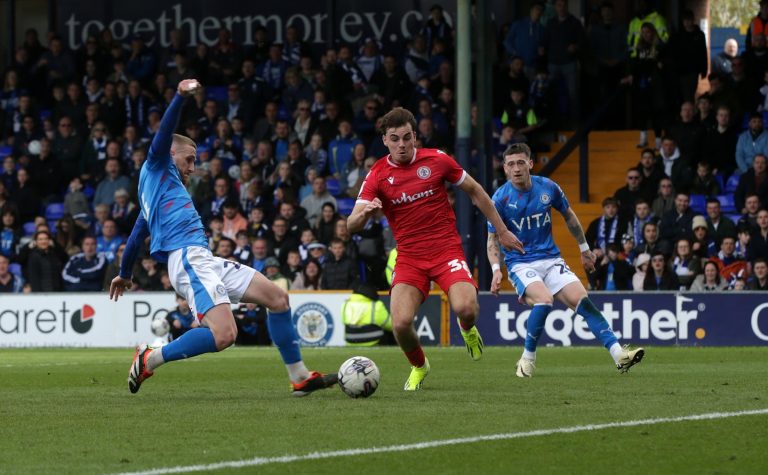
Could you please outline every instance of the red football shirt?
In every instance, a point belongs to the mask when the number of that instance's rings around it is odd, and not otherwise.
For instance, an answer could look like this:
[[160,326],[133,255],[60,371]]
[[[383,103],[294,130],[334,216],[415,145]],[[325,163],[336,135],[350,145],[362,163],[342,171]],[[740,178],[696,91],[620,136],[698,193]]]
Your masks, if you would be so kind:
[[381,200],[383,211],[394,234],[399,255],[421,258],[432,258],[440,254],[440,250],[461,248],[461,240],[456,228],[454,211],[450,205],[445,187],[445,182],[460,186],[467,174],[453,158],[440,150],[432,149],[416,149],[412,160],[407,164],[401,165],[394,162],[388,155],[376,162],[365,179],[357,199],[357,203],[368,203],[377,197]]

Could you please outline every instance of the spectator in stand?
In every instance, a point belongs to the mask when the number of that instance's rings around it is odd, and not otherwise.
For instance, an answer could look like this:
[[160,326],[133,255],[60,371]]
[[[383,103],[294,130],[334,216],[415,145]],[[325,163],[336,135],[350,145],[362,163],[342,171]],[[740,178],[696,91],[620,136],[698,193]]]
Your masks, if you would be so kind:
[[751,234],[746,251],[746,259],[749,261],[754,261],[759,258],[768,259],[768,210],[762,209],[757,213],[757,219],[758,229]]
[[374,99],[370,99],[365,102],[364,106],[356,115],[353,122],[353,130],[367,148],[369,147],[373,140],[378,134],[376,127],[376,123],[379,116],[379,103]]
[[66,252],[66,259],[62,259],[62,262],[66,262],[67,259],[73,255],[82,251],[79,245],[81,241],[82,229],[75,225],[75,223],[72,217],[68,215],[65,215],[56,222],[56,233],[53,242]]
[[126,246],[123,242],[118,248],[115,259],[110,263],[108,263],[105,269],[104,278],[102,282],[102,290],[108,290],[111,282],[119,273],[121,260]]
[[291,290],[321,290],[323,287],[322,280],[322,274],[323,270],[320,263],[314,258],[308,259],[303,268],[295,277],[290,286]]
[[680,290],[680,283],[676,274],[672,272],[666,264],[666,259],[664,254],[658,251],[652,255],[650,268],[647,272],[643,284],[643,290]]
[[660,252],[664,254],[668,254],[671,253],[671,246],[659,239],[659,225],[652,221],[646,223],[643,227],[643,235],[644,243],[637,246],[636,251],[639,254],[643,253],[652,254],[656,252]]
[[696,120],[701,124],[705,131],[705,135],[711,129],[716,127],[717,123],[714,110],[713,109],[711,98],[706,92],[705,94],[700,95],[696,101],[696,107],[697,111]]
[[663,83],[662,68],[663,43],[656,28],[650,23],[643,23],[641,28],[637,28],[639,34],[634,37],[633,28],[634,20],[630,27],[629,37],[637,39],[630,39],[630,47],[632,51],[629,63],[629,75],[621,81],[632,85],[632,102],[636,127],[640,129],[640,139],[637,148],[644,148],[648,146],[647,135],[647,127],[653,128],[656,139],[655,149],[661,146],[661,133],[666,111],[665,106],[665,91]]
[[742,215],[737,224],[738,229],[746,228],[750,230],[750,232],[755,230],[758,228],[757,221],[757,214],[762,205],[760,197],[756,194],[747,194],[744,203],[744,207],[742,210]]
[[150,291],[162,291],[164,288],[161,280],[162,274],[161,269],[155,259],[148,254],[144,254],[141,258],[140,265],[136,268],[136,272],[133,274],[133,278],[139,290]]
[[52,235],[47,231],[41,230],[36,232],[33,239],[35,247],[30,250],[27,263],[24,269],[26,278],[31,288],[31,292],[54,292],[62,290],[62,262],[60,258],[54,250],[52,244]]
[[[757,231],[754,230],[760,228],[756,226],[756,229],[751,229],[746,227],[742,227],[738,229],[737,235],[737,239],[735,243],[735,249],[734,254],[740,257],[746,258],[747,252],[749,246],[749,242],[753,233]],[[717,255],[717,250],[716,248],[712,255]]]
[[15,259],[22,234],[18,221],[18,211],[15,205],[7,204],[0,208],[0,254],[12,260]]
[[24,279],[21,277],[13,274],[9,272],[9,267],[10,261],[8,257],[0,253],[0,293],[22,293],[24,288]]
[[722,76],[726,76],[730,74],[732,70],[731,64],[733,59],[739,55],[739,48],[737,40],[733,38],[728,38],[724,44],[723,51],[712,57],[711,62],[712,73]]
[[699,258],[692,254],[691,243],[688,238],[681,238],[675,244],[673,256],[669,263],[670,270],[677,275],[680,284],[687,289],[691,284],[696,276],[701,272],[701,262]]
[[601,258],[607,248],[608,244],[620,244],[621,236],[627,232],[627,223],[618,214],[618,206],[616,200],[612,197],[604,199],[602,203],[603,215],[591,222],[585,234],[587,241],[591,248],[599,252]]
[[117,234],[118,230],[115,221],[111,218],[105,220],[102,227],[102,235],[97,238],[97,251],[103,253],[109,262],[113,261],[115,257],[115,253],[120,244],[121,244],[125,241],[124,237]]
[[126,176],[120,174],[120,159],[116,157],[111,157],[104,163],[104,168],[106,175],[102,181],[97,186],[93,201],[94,205],[105,204],[110,207],[114,202],[115,192],[120,189],[127,190],[131,187],[130,179]]
[[303,147],[309,146],[311,140],[314,136],[314,132],[318,125],[318,121],[311,115],[310,104],[310,100],[303,99],[298,101],[295,113],[295,118],[293,126],[293,132],[298,140],[300,141]]
[[145,45],[143,37],[136,33],[131,39],[130,50],[130,54],[126,63],[125,70],[130,79],[138,80],[141,84],[147,84],[151,81],[157,65],[157,59],[153,51]]
[[19,215],[19,221],[23,223],[33,220],[39,214],[41,205],[37,191],[30,183],[30,176],[26,168],[21,168],[17,171],[16,178],[16,186],[12,193],[13,198],[17,204]]
[[704,137],[703,144],[703,159],[712,165],[714,174],[719,174],[725,178],[731,175],[736,168],[735,152],[737,147],[738,135],[736,128],[731,125],[730,109],[725,105],[718,107],[716,115],[716,126],[707,130]]
[[682,155],[686,157],[690,163],[697,163],[702,155],[701,147],[705,133],[705,129],[700,123],[696,121],[694,102],[686,101],[680,107],[679,121],[672,125],[669,129],[670,136],[674,137]]
[[706,211],[707,215],[706,222],[708,230],[708,234],[715,242],[720,242],[724,236],[736,237],[737,232],[736,225],[728,218],[722,215],[721,210],[721,205],[718,199],[714,198],[708,198],[706,202]]
[[298,249],[299,255],[301,261],[305,261],[309,256],[309,247],[312,243],[317,242],[314,233],[313,229],[304,229],[300,236]]
[[744,257],[736,253],[736,240],[732,237],[724,237],[720,244],[720,251],[712,259],[718,266],[720,275],[729,282],[737,277],[745,277],[748,269],[748,264]]
[[236,200],[228,199],[222,204],[223,214],[222,212],[223,224],[222,235],[226,237],[234,240],[238,232],[247,230],[248,222],[242,215],[239,210],[238,202]]
[[312,186],[312,194],[306,197],[301,203],[301,207],[307,211],[306,218],[312,227],[316,227],[325,203],[332,203],[334,211],[337,206],[336,199],[327,191],[325,178],[321,176],[317,176],[313,181]]
[[679,90],[679,97],[684,101],[693,101],[698,85],[699,78],[706,78],[708,70],[708,57],[706,40],[704,34],[695,22],[693,11],[686,9],[681,15],[682,27],[670,37],[669,46],[669,52],[671,63],[676,77]]
[[53,36],[50,40],[49,45],[49,49],[42,53],[33,71],[41,71],[45,78],[46,87],[50,88],[56,83],[68,82],[75,79],[76,75],[76,65],[74,59],[70,53],[64,49],[63,40],[57,36]]
[[350,289],[352,284],[358,277],[357,263],[353,260],[347,257],[347,248],[344,241],[338,238],[331,239],[331,245],[330,249],[332,257],[323,264],[323,271],[322,290],[335,290]]
[[541,54],[546,53],[548,62],[548,69],[554,81],[563,81],[567,89],[569,102],[566,117],[570,118],[571,122],[580,117],[579,84],[579,56],[585,43],[585,35],[581,22],[569,12],[566,0],[554,0],[556,16],[548,21],[540,52]]
[[293,249],[288,252],[285,264],[280,268],[280,273],[288,279],[289,287],[290,289],[290,284],[294,281],[296,277],[303,270],[302,259],[298,249]]
[[698,194],[708,196],[716,196],[720,194],[720,185],[714,177],[709,163],[702,161],[697,164],[696,173],[691,186],[691,194]]
[[94,292],[101,291],[103,287],[104,276],[108,263],[104,255],[97,252],[96,238],[92,236],[86,236],[81,243],[82,250],[83,251],[70,257],[62,272],[62,276],[64,283],[64,290],[69,291],[90,291]]
[[285,74],[290,64],[285,61],[282,56],[282,44],[278,43],[273,43],[269,49],[269,58],[263,66],[261,76],[270,87],[273,90],[278,91],[282,89]]
[[383,62],[383,67],[375,73],[370,82],[377,90],[377,94],[382,98],[382,105],[384,109],[389,109],[403,104],[404,99],[410,96],[412,85],[408,77],[399,65],[396,57],[391,54],[385,54]]
[[11,191],[15,190],[16,185],[17,181],[16,178],[17,172],[16,163],[14,157],[8,154],[3,160],[3,168],[0,174],[0,180],[4,185],[6,189]]
[[[501,74],[494,82],[494,92],[493,97],[494,103],[492,109],[495,115],[501,114],[502,109],[509,100],[509,91],[513,90],[524,91],[531,91],[531,82],[526,74],[524,67],[523,59],[518,56],[513,56],[509,62],[509,66],[506,74]],[[530,77],[534,78],[534,71],[532,71]],[[454,86],[449,87],[452,94]]]
[[616,243],[608,245],[606,252],[601,261],[596,268],[594,273],[591,277],[595,283],[594,288],[598,290],[619,291],[631,290],[631,282],[634,271],[631,265],[619,257],[619,247]]
[[258,271],[263,273],[264,269],[265,260],[269,255],[268,251],[269,245],[268,239],[263,237],[259,237],[252,241],[252,245],[253,257],[252,267]]
[[641,185],[644,190],[645,196],[650,200],[655,196],[659,189],[660,180],[665,177],[663,167],[657,158],[654,149],[647,148],[642,150],[640,160],[636,168],[641,173]]
[[170,320],[171,326],[170,330],[172,337],[174,340],[178,338],[190,329],[199,327],[198,321],[191,309],[187,301],[182,297],[176,294],[176,300],[177,306],[175,310],[169,313],[167,318]]
[[768,161],[765,154],[760,153],[755,156],[750,168],[746,172],[739,176],[739,181],[736,189],[734,193],[734,203],[737,209],[744,212],[746,197],[755,193],[759,198],[761,203],[768,203],[768,171],[767,173]]
[[67,180],[80,175],[81,168],[80,163],[81,150],[82,146],[79,136],[75,134],[73,120],[68,117],[61,117],[58,122],[58,129],[52,144],[53,154],[55,158],[61,165],[62,172]]
[[428,76],[429,70],[429,50],[427,42],[423,35],[416,35],[411,38],[410,45],[405,57],[404,67],[407,75],[411,83],[415,85],[421,77]]
[[645,242],[643,232],[643,228],[646,223],[659,221],[656,217],[651,214],[651,209],[648,201],[642,198],[635,200],[634,213],[629,220],[627,232],[631,237],[635,246],[639,246]]
[[614,197],[619,207],[619,214],[624,221],[630,221],[635,213],[636,204],[638,200],[644,200],[648,197],[642,181],[643,175],[638,169],[633,167],[628,169],[626,175],[626,185],[615,192]]
[[353,152],[356,145],[361,142],[352,131],[350,122],[346,119],[342,119],[339,124],[338,129],[339,133],[336,138],[330,142],[328,150],[329,162],[329,169],[330,173],[338,178],[346,165],[352,158]]
[[690,198],[688,194],[683,192],[677,192],[675,199],[675,207],[663,215],[660,222],[661,240],[666,241],[667,248],[671,248],[673,243],[679,239],[687,236],[692,228],[692,222],[693,218],[696,214],[690,207]]
[[721,277],[716,263],[712,261],[707,261],[704,265],[703,273],[697,276],[694,280],[690,288],[690,292],[697,292],[720,291],[727,290],[728,284],[726,280]]
[[545,28],[540,20],[543,12],[544,7],[542,1],[536,1],[531,4],[528,17],[513,22],[508,31],[504,41],[504,46],[507,53],[511,58],[520,57],[523,61],[526,74],[529,78],[533,78],[535,65],[539,57],[539,50],[545,35]]
[[329,246],[331,240],[334,236],[335,230],[335,223],[342,218],[336,211],[336,206],[332,203],[326,203],[322,205],[320,215],[314,227],[314,232],[319,242]]
[[313,133],[308,146],[304,150],[305,156],[311,165],[310,166],[314,167],[319,175],[324,176],[327,174],[328,158],[328,152],[322,147],[323,141],[322,135],[318,132]]
[[288,233],[294,240],[298,241],[304,229],[309,229],[310,227],[308,222],[305,218],[306,211],[302,208],[297,208],[297,205],[291,200],[286,200],[280,204],[278,210],[278,216],[283,218],[287,221],[288,227]]
[[[595,103],[599,104],[617,88],[626,70],[627,50],[625,43],[627,32],[626,25],[619,21],[615,21],[613,3],[605,1],[600,6],[600,22],[591,25],[588,32],[590,47],[597,61],[597,76],[593,78],[596,84],[594,90]],[[614,107],[611,114],[607,117],[604,123],[610,127],[615,127],[618,122],[623,119],[620,117],[621,107]]]
[[353,183],[348,183],[348,187],[346,191],[347,195],[354,198],[358,196],[361,188],[368,174],[372,168],[376,161],[376,158],[369,156],[363,161],[363,167],[362,171],[358,174],[357,178]]
[[251,209],[249,216],[247,232],[250,239],[263,238],[269,234],[269,228],[265,223],[265,217],[264,208],[256,206]]
[[372,79],[377,72],[382,68],[383,58],[379,50],[380,48],[378,42],[373,38],[367,36],[360,50],[360,55],[355,59],[355,63],[358,69],[362,72],[367,83],[371,83]]
[[642,291],[645,278],[647,270],[650,264],[650,260],[651,258],[650,254],[645,253],[639,254],[635,260],[635,272],[632,278],[632,290],[637,291]]
[[273,221],[271,229],[272,233],[269,239],[268,255],[274,256],[283,261],[287,255],[287,251],[298,247],[298,241],[288,233],[288,221],[283,217],[278,216]]
[[[768,263],[765,258],[761,257],[754,260],[752,265],[753,273],[752,277],[748,280],[748,290],[764,291],[768,290]],[[0,269],[2,266],[1,259],[0,261]],[[0,276],[1,274],[1,268],[0,270]]]
[[762,114],[755,112],[750,115],[749,125],[749,129],[745,131],[739,136],[736,149],[736,165],[740,173],[746,173],[752,165],[755,156],[768,154],[768,131],[764,130]]
[[659,218],[669,210],[673,209],[674,205],[675,190],[672,181],[668,177],[664,176],[659,182],[657,195],[652,204],[652,213],[655,217]]
[[234,259],[243,264],[250,266],[253,260],[253,253],[249,241],[248,235],[246,231],[238,231],[235,240],[236,246],[233,252]]
[[716,243],[710,236],[706,220],[701,216],[695,216],[692,222],[693,234],[691,245],[692,253],[699,258],[702,262],[706,260],[711,256],[715,255],[717,251]]
[[312,86],[301,76],[298,67],[289,67],[286,71],[284,79],[285,84],[282,90],[281,102],[293,115],[300,101],[311,101],[314,96],[314,92]]
[[453,30],[450,25],[446,22],[442,5],[436,4],[430,8],[430,16],[426,21],[420,33],[420,34],[424,36],[428,50],[432,49],[433,42],[437,39],[444,40],[447,44],[451,44],[453,40]]
[[273,257],[270,257],[265,260],[264,276],[269,280],[282,289],[287,291],[290,286],[290,281],[285,276],[281,274],[279,260]]
[[213,250],[213,254],[218,257],[228,260],[237,261],[237,259],[234,254],[236,249],[236,245],[235,241],[223,235]]
[[662,140],[660,152],[661,161],[666,175],[671,179],[676,190],[681,191],[686,191],[690,185],[692,177],[689,158],[680,149],[676,144],[675,139],[669,136],[665,136]]

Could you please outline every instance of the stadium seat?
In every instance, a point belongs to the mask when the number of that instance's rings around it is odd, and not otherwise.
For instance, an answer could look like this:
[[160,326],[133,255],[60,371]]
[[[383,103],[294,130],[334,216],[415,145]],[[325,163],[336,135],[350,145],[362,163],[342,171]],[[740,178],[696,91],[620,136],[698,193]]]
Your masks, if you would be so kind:
[[738,224],[739,220],[741,219],[742,215],[738,213],[728,213],[730,214],[725,214],[724,216],[731,220],[734,224]]
[[734,196],[731,194],[727,194],[723,195],[718,195],[717,198],[720,201],[722,213],[733,213],[737,212],[735,205]]
[[332,196],[337,197],[341,195],[341,188],[339,180],[330,176],[326,181],[326,186],[327,190]]
[[85,185],[85,186],[82,191],[88,200],[91,201],[93,197],[95,194],[95,189],[89,184]]
[[690,207],[696,212],[703,215],[706,211],[706,196],[698,194],[690,194]]
[[351,198],[338,198],[337,201],[339,214],[346,216],[350,215],[355,204],[355,199]]
[[713,176],[716,180],[718,184],[720,190],[724,193],[725,187],[725,181],[724,177],[720,174],[717,174]]
[[0,158],[4,158],[12,154],[12,147],[8,145],[2,145],[4,146],[0,146]]
[[36,227],[34,222],[30,221],[23,224],[23,229],[24,235],[30,236],[34,234]]
[[41,123],[52,116],[52,110],[48,109],[41,109],[39,113],[39,118]]
[[64,203],[51,203],[46,207],[45,214],[45,218],[50,221],[51,220],[57,220],[63,217],[65,212]]
[[738,186],[740,175],[734,174],[728,178],[724,187],[723,192],[729,194],[733,194]]
[[390,226],[386,217],[382,216],[380,220],[380,225],[381,223],[382,228],[387,228]]
[[16,263],[10,263],[8,267],[8,269],[10,273],[20,277],[22,276],[22,267],[20,264]]
[[56,225],[58,221],[58,220],[53,219],[55,220],[48,220],[47,223],[51,234],[55,236],[57,233],[57,229]]
[[215,87],[206,87],[206,99],[212,99],[218,102],[224,102],[228,100],[227,91],[227,87],[223,86],[219,86]]

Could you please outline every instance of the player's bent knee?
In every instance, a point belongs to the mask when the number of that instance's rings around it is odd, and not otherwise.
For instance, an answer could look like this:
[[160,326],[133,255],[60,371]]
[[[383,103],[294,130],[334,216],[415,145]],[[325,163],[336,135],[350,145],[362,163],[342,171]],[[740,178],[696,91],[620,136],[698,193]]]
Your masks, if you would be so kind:
[[222,326],[221,328],[217,328],[214,333],[214,337],[216,345],[218,351],[221,351],[231,346],[235,343],[237,335],[237,328],[233,321],[233,324],[231,325]]
[[463,302],[454,306],[454,310],[458,317],[463,320],[469,320],[474,321],[479,313],[479,305],[475,302]]
[[393,318],[393,332],[396,334],[403,334],[413,332],[413,318]]
[[278,290],[270,297],[269,302],[265,303],[265,304],[270,311],[277,312],[283,312],[289,309],[289,294],[284,290],[278,287]]

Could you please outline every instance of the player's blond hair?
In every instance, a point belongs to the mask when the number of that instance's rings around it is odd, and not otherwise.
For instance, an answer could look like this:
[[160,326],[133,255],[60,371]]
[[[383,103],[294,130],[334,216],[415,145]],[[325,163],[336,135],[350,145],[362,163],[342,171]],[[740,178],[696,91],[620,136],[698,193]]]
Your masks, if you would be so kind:
[[188,145],[196,149],[197,145],[195,141],[189,137],[178,134],[173,134],[173,144],[177,145]]

